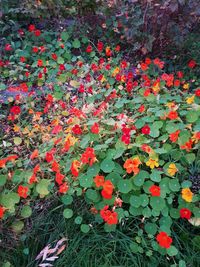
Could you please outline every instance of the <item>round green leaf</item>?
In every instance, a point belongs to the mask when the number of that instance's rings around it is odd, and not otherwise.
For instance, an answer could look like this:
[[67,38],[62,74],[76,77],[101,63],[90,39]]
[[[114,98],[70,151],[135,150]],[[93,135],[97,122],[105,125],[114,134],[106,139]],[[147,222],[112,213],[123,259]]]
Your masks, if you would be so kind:
[[167,250],[167,254],[172,257],[173,256],[177,255],[178,253],[178,251],[175,246],[170,246],[169,250],[168,248]]
[[169,182],[169,186],[170,190],[172,190],[174,192],[178,192],[180,189],[180,185],[178,180],[176,179],[171,179]]
[[22,221],[16,221],[14,222],[13,222],[12,226],[11,226],[14,232],[15,231],[16,233],[20,233],[24,227],[24,222]]
[[155,223],[146,223],[144,228],[147,233],[152,235],[156,235],[155,234],[157,231],[157,227]]
[[76,39],[72,42],[72,46],[77,49],[78,48],[80,48],[81,44],[79,40],[77,39]]
[[131,196],[130,198],[130,202],[131,206],[136,207],[137,208],[141,206],[141,200],[140,196]]
[[93,177],[85,175],[83,175],[79,178],[80,184],[82,187],[86,187],[87,188],[92,186],[93,182]]
[[161,211],[165,206],[165,200],[160,197],[151,197],[150,200],[150,204],[152,208],[156,211]]
[[32,210],[30,206],[24,206],[21,211],[21,215],[23,218],[27,218],[31,216],[32,212]]
[[63,195],[61,198],[62,203],[66,205],[70,205],[73,201],[73,197],[70,195]]
[[118,185],[117,185],[120,192],[126,194],[132,190],[132,182],[130,180],[124,179],[122,181],[121,179],[118,183]]
[[0,175],[0,186],[4,186],[7,180],[7,176],[5,175]]
[[115,167],[115,165],[113,161],[111,159],[105,158],[101,163],[100,167],[103,172],[108,173],[112,172]]
[[96,201],[97,201],[99,196],[97,192],[95,191],[97,190],[89,189],[86,191],[86,194],[87,198],[95,202]]
[[87,233],[91,230],[90,229],[89,225],[86,224],[82,224],[81,226],[81,230],[83,233]]
[[81,216],[77,216],[75,219],[75,224],[81,224],[83,219]]
[[49,194],[49,190],[48,187],[50,184],[50,180],[45,179],[41,179],[37,185],[36,186],[36,190],[40,195],[44,195],[44,196]]
[[69,208],[65,209],[64,208],[63,215],[64,217],[68,219],[72,217],[73,216],[73,212],[72,209],[67,209]]
[[139,174],[136,175],[133,179],[134,184],[137,186],[142,186],[144,183],[145,179],[149,177],[149,173],[146,171],[141,170],[139,173]]

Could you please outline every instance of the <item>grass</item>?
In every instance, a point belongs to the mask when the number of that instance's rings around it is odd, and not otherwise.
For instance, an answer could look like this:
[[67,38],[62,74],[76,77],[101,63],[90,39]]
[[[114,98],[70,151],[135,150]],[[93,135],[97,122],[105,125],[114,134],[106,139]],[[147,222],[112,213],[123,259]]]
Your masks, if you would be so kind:
[[[42,209],[36,210],[33,214],[32,219],[27,222],[25,230],[23,234],[19,236],[15,235],[13,241],[13,232],[8,232],[5,241],[5,232],[3,232],[4,240],[1,236],[0,260],[2,265],[4,261],[8,261],[15,267],[36,267],[37,265],[35,258],[38,254],[46,245],[63,237],[68,237],[68,243],[67,248],[60,254],[59,258],[54,264],[55,267],[123,267],[129,266],[146,267],[157,267],[178,266],[170,264],[178,263],[178,260],[172,258],[170,261],[164,256],[157,254],[149,257],[139,253],[132,253],[130,247],[134,235],[137,231],[137,227],[134,223],[134,218],[125,223],[125,225],[113,233],[106,233],[102,227],[96,227],[86,234],[80,232],[79,226],[75,225],[73,218],[68,220],[64,219],[62,212],[62,207],[59,203],[49,202],[48,206],[45,204]],[[172,236],[175,244],[181,252],[179,257],[187,263],[186,267],[196,267],[200,266],[200,232],[197,228],[191,232],[191,227],[186,223],[178,222],[174,224]],[[8,225],[4,225],[6,230]]]

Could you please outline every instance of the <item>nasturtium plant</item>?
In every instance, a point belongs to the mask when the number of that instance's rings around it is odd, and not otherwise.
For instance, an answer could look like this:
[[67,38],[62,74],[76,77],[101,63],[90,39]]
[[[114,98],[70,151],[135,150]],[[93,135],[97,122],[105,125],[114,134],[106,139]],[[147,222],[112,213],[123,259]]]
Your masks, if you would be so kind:
[[[155,251],[170,257],[178,255],[171,229],[175,220],[185,220],[187,224],[199,218],[199,186],[191,178],[199,164],[200,118],[200,89],[197,85],[193,91],[186,89],[187,79],[184,72],[166,73],[163,60],[146,58],[143,62],[133,64],[124,59],[119,47],[99,41],[95,45],[85,36],[74,37],[69,31],[63,31],[59,35],[41,32],[40,36],[36,37],[30,27],[19,40],[16,48],[14,40],[8,36],[0,63],[1,83],[0,88],[6,89],[12,98],[8,98],[2,109],[1,119],[6,126],[1,136],[0,167],[0,220],[12,220],[12,229],[19,234],[23,228],[27,218],[31,217],[36,201],[47,201],[51,197],[60,201],[64,218],[73,220],[83,233],[88,233],[95,225],[103,224],[105,232],[111,232],[123,226],[129,219],[134,217],[137,223],[129,249],[134,253],[146,253],[149,257]],[[79,200],[84,211],[78,213],[75,207]],[[95,217],[90,222],[84,217],[86,211]]]

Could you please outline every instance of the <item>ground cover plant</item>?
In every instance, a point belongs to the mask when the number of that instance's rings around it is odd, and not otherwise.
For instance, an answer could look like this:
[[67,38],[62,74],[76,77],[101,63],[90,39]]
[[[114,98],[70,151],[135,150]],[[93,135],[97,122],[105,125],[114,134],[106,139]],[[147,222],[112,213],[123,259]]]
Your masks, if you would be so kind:
[[[192,57],[187,63],[184,70],[171,73],[165,72],[165,62],[157,58],[146,58],[143,62],[133,64],[123,58],[120,45],[107,44],[100,40],[93,42],[83,35],[76,38],[71,30],[58,33],[38,30],[34,25],[29,25],[28,30],[20,29],[17,34],[9,36],[4,40],[0,64],[1,80],[0,88],[6,95],[1,104],[0,195],[0,213],[2,229],[8,228],[18,235],[22,234],[39,202],[43,206],[52,199],[58,203],[59,211],[64,219],[77,226],[82,233],[88,234],[103,225],[105,232],[119,231],[128,225],[128,231],[132,229],[131,237],[127,234],[129,250],[133,253],[152,258],[161,255],[173,266],[186,266],[173,228],[177,221],[195,228],[199,223],[199,184],[197,179],[199,170],[200,110],[200,90],[198,81],[187,79],[188,72],[191,76],[199,64]],[[129,223],[134,221],[134,227]]]

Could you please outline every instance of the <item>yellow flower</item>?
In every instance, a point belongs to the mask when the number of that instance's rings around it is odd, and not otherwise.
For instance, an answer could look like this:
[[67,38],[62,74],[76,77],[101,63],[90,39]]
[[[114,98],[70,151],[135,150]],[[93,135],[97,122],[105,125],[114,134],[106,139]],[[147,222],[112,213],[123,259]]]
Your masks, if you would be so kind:
[[183,86],[183,89],[189,89],[189,83],[185,83]]
[[184,188],[184,190],[183,188],[181,192],[182,194],[182,198],[187,202],[192,202],[193,193],[192,192],[189,188]]
[[159,166],[158,159],[155,159],[155,160],[151,158],[146,162],[146,165],[150,167],[151,169],[155,169],[154,168]]
[[153,92],[159,92],[160,90],[160,83],[158,82],[153,86],[152,87]]
[[186,100],[187,104],[192,104],[194,101],[195,96],[194,95],[192,96],[187,98]]
[[117,67],[113,70],[112,76],[115,76],[119,73],[120,69],[121,68]]
[[177,166],[173,163],[172,162],[169,166],[167,171],[170,176],[174,176],[175,174],[178,170],[176,167]]

